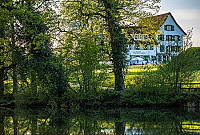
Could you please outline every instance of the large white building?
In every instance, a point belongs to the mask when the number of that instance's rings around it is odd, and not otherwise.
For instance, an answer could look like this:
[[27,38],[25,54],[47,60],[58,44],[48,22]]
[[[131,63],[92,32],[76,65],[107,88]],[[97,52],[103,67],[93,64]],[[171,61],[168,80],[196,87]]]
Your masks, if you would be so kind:
[[[165,63],[170,60],[174,56],[178,55],[178,54],[183,46],[183,38],[186,34],[183,30],[177,23],[171,13],[167,13],[159,15],[153,17],[153,21],[155,20],[161,22],[159,23],[158,24],[158,30],[156,36],[156,40],[157,44],[153,45],[148,44],[149,36],[149,34],[143,34],[135,32],[130,33],[130,27],[129,26],[129,30],[125,31],[133,38],[128,42],[128,59],[130,62],[130,64],[137,64],[141,58],[145,60],[148,63],[154,64],[157,63]],[[139,44],[139,41],[146,41],[148,42],[144,42]],[[132,29],[134,29],[133,26]],[[142,63],[145,64],[147,63]]]

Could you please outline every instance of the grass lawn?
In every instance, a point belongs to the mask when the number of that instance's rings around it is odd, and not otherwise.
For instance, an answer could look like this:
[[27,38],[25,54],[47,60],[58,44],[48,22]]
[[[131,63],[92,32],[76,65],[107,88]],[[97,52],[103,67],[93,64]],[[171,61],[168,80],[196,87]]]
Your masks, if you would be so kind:
[[[146,70],[151,67],[152,68],[150,69],[154,71],[158,69],[154,66],[153,68],[152,66],[154,65],[131,65],[133,66],[128,66],[128,67],[125,71],[125,85],[129,84],[133,84],[135,83],[134,79],[135,81],[135,77],[143,75]],[[103,87],[114,87],[114,76],[113,72],[110,72],[108,79],[107,79],[103,85]]]
[[[144,71],[145,72],[149,69],[151,69],[151,71],[155,71],[157,70],[157,66],[151,65],[131,65],[133,66],[128,66],[128,67],[125,72],[125,87],[128,84],[134,84],[135,82],[135,78],[138,76],[144,75]],[[114,87],[114,76],[113,72],[111,72],[112,70],[111,69],[109,70],[110,72],[108,78],[103,85],[103,87]],[[200,83],[200,71],[199,71],[195,73],[196,78],[194,80],[192,83]]]

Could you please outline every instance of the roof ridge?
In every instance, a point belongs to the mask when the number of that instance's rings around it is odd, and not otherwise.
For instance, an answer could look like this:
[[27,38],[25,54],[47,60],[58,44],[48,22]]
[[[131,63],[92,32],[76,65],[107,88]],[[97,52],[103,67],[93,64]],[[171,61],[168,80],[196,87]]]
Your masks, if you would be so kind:
[[172,12],[168,12],[166,13],[155,15],[153,17],[165,15],[170,15],[171,13]]

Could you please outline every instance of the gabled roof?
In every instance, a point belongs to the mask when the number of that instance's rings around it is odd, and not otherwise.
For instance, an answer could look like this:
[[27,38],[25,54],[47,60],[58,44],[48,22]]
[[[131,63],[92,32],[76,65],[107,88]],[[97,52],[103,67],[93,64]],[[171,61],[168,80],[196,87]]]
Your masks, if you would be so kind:
[[165,20],[169,17],[167,16],[171,16],[171,18],[172,18],[174,22],[177,26],[184,34],[185,35],[187,35],[184,31],[178,24],[170,12],[167,13],[159,15],[153,16],[153,19],[151,20],[160,22],[160,27],[164,24]]
[[143,18],[141,20],[139,24],[137,25],[139,26],[121,26],[125,29],[129,29],[130,27],[131,31],[137,32],[135,33],[140,32],[142,31],[140,29],[146,28],[148,29],[150,28],[154,30],[157,29],[155,30],[159,30],[161,27],[165,22],[168,17],[171,16],[172,19],[177,26],[183,33],[185,35],[187,35],[184,31],[178,24],[170,12],[166,13],[154,16]]
[[154,21],[158,21],[162,22],[162,25],[164,23],[167,18],[171,13],[170,12],[168,13],[162,14],[154,16],[153,16],[152,20]]

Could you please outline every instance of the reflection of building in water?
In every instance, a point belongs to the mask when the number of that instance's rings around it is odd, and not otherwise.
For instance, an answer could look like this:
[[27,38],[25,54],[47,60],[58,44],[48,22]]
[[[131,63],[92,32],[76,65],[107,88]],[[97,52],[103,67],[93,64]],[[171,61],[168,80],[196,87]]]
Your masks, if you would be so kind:
[[[137,128],[136,127],[132,128],[125,127],[124,135],[142,135],[141,129]],[[116,133],[115,129],[101,129],[101,133],[105,134],[106,135],[116,135]]]
[[101,133],[112,135],[114,135],[114,129],[101,129]]
[[[157,133],[159,135],[159,134],[165,132],[163,131],[170,131],[173,135],[174,133],[173,131],[177,132],[176,131],[176,130],[165,127],[163,129],[162,125],[161,127],[157,125],[158,126],[153,125],[149,126],[151,127],[149,130],[147,126],[146,129],[142,129],[145,128],[140,125],[136,124],[132,127],[129,126],[131,125],[126,125],[124,132],[124,135],[142,135],[146,133],[147,134],[155,134]],[[194,120],[192,121],[182,121],[180,126],[179,124],[180,131],[178,132],[185,134],[200,134],[200,122],[196,120],[196,121]],[[107,135],[116,135],[116,129],[101,129],[101,133]],[[167,132],[168,135],[169,132]],[[98,134],[97,132],[96,134]]]
[[142,132],[140,130],[130,129],[126,129],[125,134],[126,135],[142,135]]
[[[142,60],[144,61],[139,63],[139,64],[147,62],[148,63],[165,63],[170,60],[174,56],[178,55],[180,51],[183,46],[183,38],[186,34],[183,30],[177,23],[171,13],[166,13],[164,14],[163,14],[152,17],[150,23],[155,23],[155,24],[152,25],[158,25],[158,33],[155,38],[156,39],[156,43],[157,44],[153,45],[150,43],[153,39],[151,34],[147,34],[138,30],[143,26],[137,26],[139,27],[131,26],[127,27],[122,30],[128,37],[128,60],[134,59],[135,57],[139,57],[145,60]],[[136,62],[130,61],[132,62],[128,64],[137,64]]]

